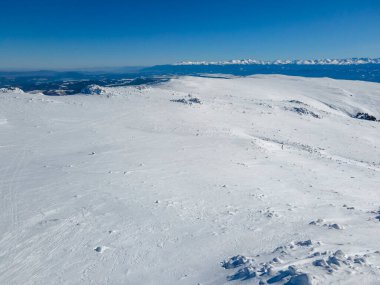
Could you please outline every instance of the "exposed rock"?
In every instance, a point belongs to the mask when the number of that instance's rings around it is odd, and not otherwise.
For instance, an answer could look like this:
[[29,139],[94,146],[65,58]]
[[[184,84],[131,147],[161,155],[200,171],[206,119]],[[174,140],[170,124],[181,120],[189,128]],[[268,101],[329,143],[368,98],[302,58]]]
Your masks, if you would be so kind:
[[361,264],[365,264],[366,263],[366,259],[363,257],[358,257],[354,258],[354,263]]
[[314,221],[312,221],[308,224],[311,225],[320,225],[325,222],[324,221],[323,219],[318,219]]
[[173,99],[169,101],[179,103],[190,105],[195,104],[201,104],[203,103],[199,99],[195,97],[191,97],[191,95],[189,95],[189,99],[182,98],[180,99]]
[[298,100],[290,100],[287,102],[301,105],[309,106],[308,105]]
[[286,271],[279,271],[278,274],[271,278],[267,280],[267,283],[270,284],[278,282],[285,278],[285,277],[290,276],[290,271],[288,270],[284,270]]
[[223,261],[222,263],[222,267],[223,267],[226,269],[230,269],[238,267],[249,262],[250,259],[244,256],[241,255],[237,255]]
[[342,265],[341,264],[340,260],[336,257],[334,256],[330,256],[327,261],[328,266],[329,265],[333,265],[331,264],[338,266]]
[[355,118],[363,120],[374,121],[376,121],[376,117],[373,116],[368,114],[369,113],[362,113],[361,112],[357,113],[354,117]]
[[197,98],[192,98],[188,100],[188,102],[197,104],[201,104],[201,101]]
[[314,261],[313,260],[313,265],[315,266],[324,267],[328,267],[328,266],[327,262],[323,259],[319,259]]
[[344,228],[344,227],[336,223],[328,225],[328,227],[334,229],[343,230]]
[[169,101],[179,103],[188,104],[187,100],[185,99],[173,99]]
[[301,246],[311,246],[313,244],[311,240],[308,240],[304,241],[300,241],[296,243],[296,245]]
[[107,248],[108,247],[100,246],[96,246],[98,247],[94,248],[94,251],[101,253],[103,253]]
[[251,266],[247,266],[247,267],[242,268],[239,270],[234,274],[227,277],[228,280],[239,280],[237,279],[245,280],[256,277],[256,275],[255,268]]
[[312,285],[312,279],[310,275],[305,273],[303,273],[292,277],[285,285]]
[[313,225],[320,226],[328,227],[330,229],[334,229],[343,230],[344,228],[344,227],[336,223],[328,224],[329,223],[324,223],[324,220],[320,219],[318,219],[318,220],[310,222],[309,225]]
[[309,115],[315,118],[321,118],[321,116],[303,107],[294,107],[290,108],[285,108],[285,109],[296,113],[300,115]]
[[297,274],[297,270],[296,266],[292,265],[288,267],[288,270],[291,276],[292,275],[293,276]]

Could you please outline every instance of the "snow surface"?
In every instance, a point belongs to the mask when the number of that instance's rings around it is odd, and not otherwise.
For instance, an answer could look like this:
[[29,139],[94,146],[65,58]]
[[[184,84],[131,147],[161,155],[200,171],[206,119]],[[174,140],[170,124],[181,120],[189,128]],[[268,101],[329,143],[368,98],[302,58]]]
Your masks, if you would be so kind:
[[361,111],[380,119],[380,83],[280,76],[254,76],[243,78],[217,78],[181,77],[154,86],[104,88],[104,94],[50,97],[40,94],[0,93],[0,191],[1,196],[0,227],[0,284],[259,284],[260,280],[274,284],[334,284],[380,284],[380,264],[380,122],[361,120],[351,117]]

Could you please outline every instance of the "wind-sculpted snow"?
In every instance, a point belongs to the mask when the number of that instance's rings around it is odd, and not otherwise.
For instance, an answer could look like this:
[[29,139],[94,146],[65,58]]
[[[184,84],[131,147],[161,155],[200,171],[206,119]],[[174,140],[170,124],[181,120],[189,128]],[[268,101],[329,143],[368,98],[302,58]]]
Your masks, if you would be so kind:
[[0,93],[0,284],[284,284],[378,284],[380,277],[380,253],[378,237],[380,233],[380,121],[380,84],[367,82],[280,76],[231,77],[224,75],[219,78],[181,77],[152,85],[103,88],[91,87],[91,96],[81,95],[56,97],[10,91]]

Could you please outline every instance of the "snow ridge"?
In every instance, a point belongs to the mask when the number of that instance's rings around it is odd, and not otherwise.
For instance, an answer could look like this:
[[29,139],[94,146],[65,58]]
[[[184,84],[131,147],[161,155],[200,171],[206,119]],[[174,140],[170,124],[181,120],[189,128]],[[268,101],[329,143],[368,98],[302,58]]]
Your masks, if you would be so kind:
[[371,64],[380,64],[380,58],[347,58],[345,59],[329,59],[295,60],[281,60],[267,61],[252,59],[229,60],[227,61],[184,61],[173,64],[176,65],[348,65]]

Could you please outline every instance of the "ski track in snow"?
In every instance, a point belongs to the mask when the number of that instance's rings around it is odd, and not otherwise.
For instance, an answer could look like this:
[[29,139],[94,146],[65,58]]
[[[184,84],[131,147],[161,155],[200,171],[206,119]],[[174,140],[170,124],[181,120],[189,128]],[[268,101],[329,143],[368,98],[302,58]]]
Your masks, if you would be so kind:
[[104,88],[104,94],[88,96],[81,95],[50,98],[41,94],[14,93],[0,94],[0,231],[0,284],[257,284],[261,281],[273,284],[284,284],[293,278],[309,278],[313,284],[377,284],[380,277],[380,256],[377,238],[380,234],[380,147],[380,123],[351,118],[360,111],[380,118],[380,83],[267,75],[258,75],[244,78],[224,76],[219,78],[181,77],[151,86]]

